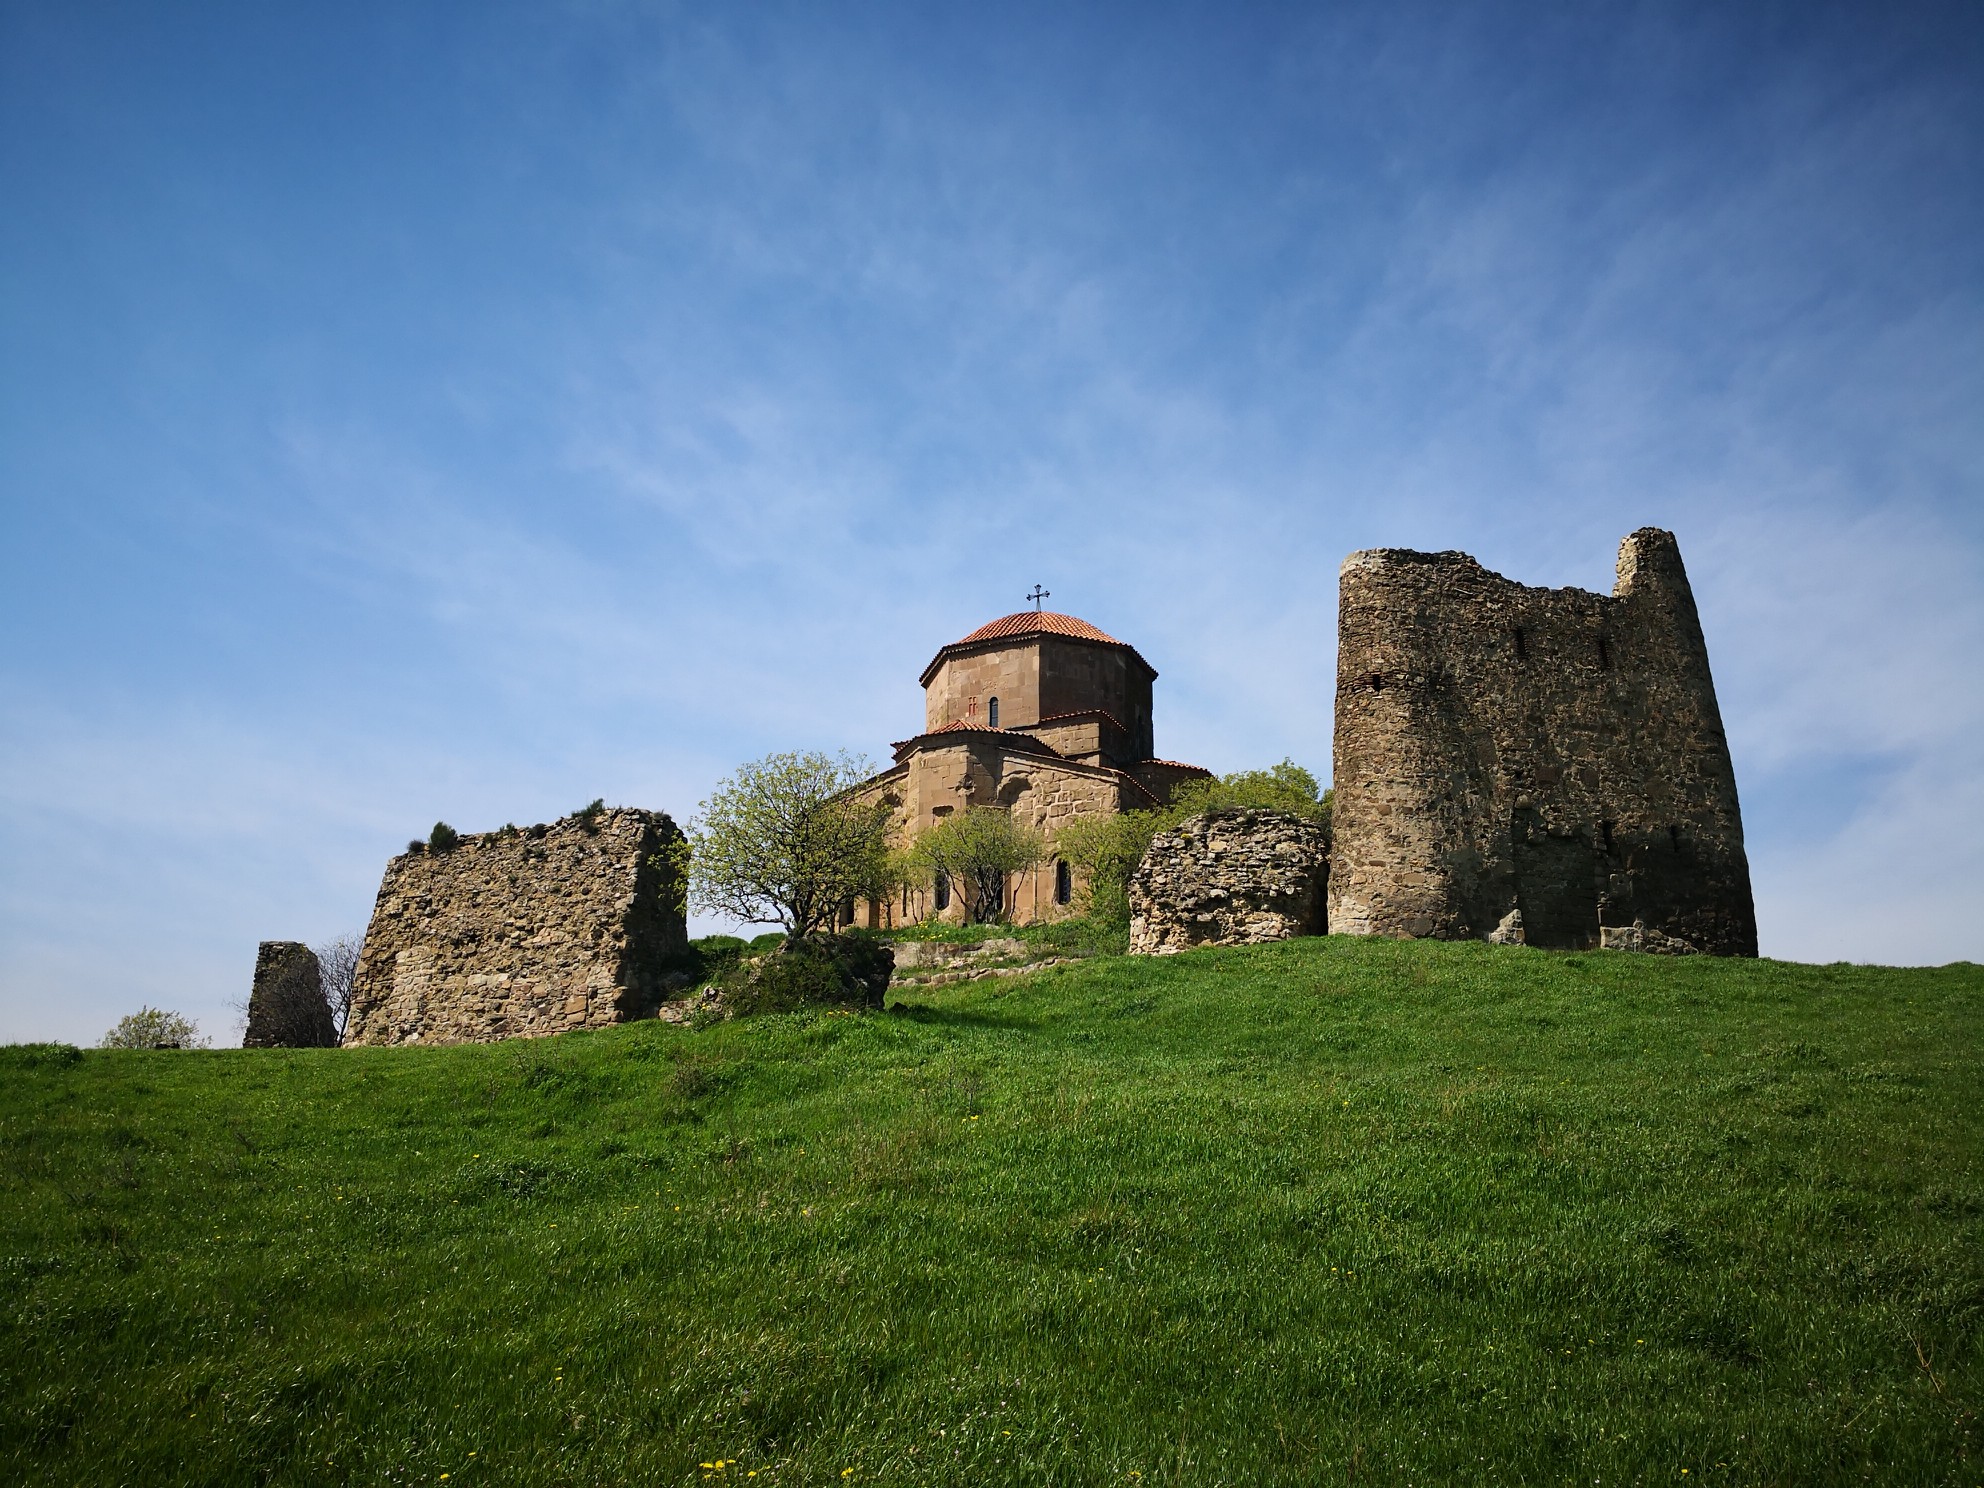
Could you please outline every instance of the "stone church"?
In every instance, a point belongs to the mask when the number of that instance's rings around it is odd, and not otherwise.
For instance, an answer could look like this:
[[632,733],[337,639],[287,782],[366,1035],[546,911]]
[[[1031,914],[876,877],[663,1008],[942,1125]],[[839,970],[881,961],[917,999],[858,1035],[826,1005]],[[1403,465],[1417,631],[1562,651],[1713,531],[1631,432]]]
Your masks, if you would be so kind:
[[[1208,770],[1154,757],[1151,687],[1158,674],[1136,649],[1074,616],[1036,610],[1007,615],[940,649],[921,675],[926,707],[923,731],[893,746],[894,766],[861,786],[862,796],[888,804],[896,814],[896,839],[905,843],[953,813],[974,807],[1006,809],[1052,842],[1071,820],[1162,806],[1182,782],[1209,777]],[[1022,924],[1068,914],[1076,886],[1068,862],[1053,856],[1038,869],[1012,876],[1006,909],[1012,920]],[[853,912],[856,923],[878,929],[927,917],[962,918],[962,901],[942,882],[925,891],[907,890],[894,903],[863,903]]]

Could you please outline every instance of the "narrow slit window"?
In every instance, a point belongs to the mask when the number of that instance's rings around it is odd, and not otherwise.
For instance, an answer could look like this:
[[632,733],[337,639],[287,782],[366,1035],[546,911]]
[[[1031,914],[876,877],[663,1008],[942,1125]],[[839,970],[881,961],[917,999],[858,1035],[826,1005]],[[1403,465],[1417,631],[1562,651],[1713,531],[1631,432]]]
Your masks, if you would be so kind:
[[939,872],[934,877],[934,901],[937,912],[942,912],[948,909],[950,904],[950,887],[947,874]]
[[995,696],[988,699],[987,722],[989,728],[997,730],[1000,726],[1000,710],[999,699]]
[[1597,647],[1598,661],[1600,668],[1606,670],[1610,670],[1610,660],[1608,643],[1605,636],[1601,635],[1597,639]]
[[1600,823],[1601,836],[1604,849],[1609,853],[1615,849],[1615,823],[1609,820],[1605,820]]
[[1383,678],[1381,674],[1372,674],[1370,677],[1370,687],[1375,693],[1383,690]]
[[1066,860],[1057,858],[1055,868],[1055,885],[1054,896],[1056,904],[1065,905],[1071,903],[1072,891],[1072,877],[1070,865]]
[[1528,648],[1526,632],[1523,627],[1516,627],[1513,631],[1515,653],[1518,660],[1526,660],[1528,656]]
[[1668,829],[1671,845],[1678,850],[1681,845],[1680,829],[1677,825],[1671,823]]

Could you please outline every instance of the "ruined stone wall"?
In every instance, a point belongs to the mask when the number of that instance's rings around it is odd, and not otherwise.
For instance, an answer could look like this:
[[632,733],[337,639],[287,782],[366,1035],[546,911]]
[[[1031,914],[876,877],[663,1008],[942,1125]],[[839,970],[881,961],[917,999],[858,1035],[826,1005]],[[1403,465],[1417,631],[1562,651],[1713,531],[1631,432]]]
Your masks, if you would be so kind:
[[1523,587],[1458,554],[1376,549],[1351,555],[1342,566],[1335,746],[1334,858],[1329,892],[1331,929],[1345,933],[1508,940],[1553,947],[1602,946],[1754,956],[1757,934],[1736,787],[1695,604],[1673,535],[1649,527],[1623,541],[1614,595]]
[[1226,809],[1204,813],[1156,834],[1130,881],[1130,954],[1163,955],[1202,945],[1253,944],[1324,932],[1329,842],[1323,826],[1288,813],[1264,809]]
[[623,808],[520,830],[462,836],[449,852],[411,851],[388,863],[356,974],[347,1042],[356,1044],[455,1043],[542,1035],[652,1016],[667,992],[668,961],[687,949],[676,846],[682,835],[666,814]]
[[269,941],[260,942],[249,1001],[243,1048],[329,1048],[338,1044],[335,1024],[322,985],[321,970],[317,955],[301,942]]

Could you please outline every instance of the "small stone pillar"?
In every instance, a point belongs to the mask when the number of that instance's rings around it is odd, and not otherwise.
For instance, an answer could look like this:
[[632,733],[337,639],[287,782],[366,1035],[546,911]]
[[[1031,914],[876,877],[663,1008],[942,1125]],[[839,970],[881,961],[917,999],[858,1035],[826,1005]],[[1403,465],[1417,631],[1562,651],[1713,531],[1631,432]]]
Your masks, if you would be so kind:
[[1129,883],[1131,954],[1166,955],[1198,946],[1253,944],[1324,932],[1329,863],[1328,837],[1320,824],[1286,812],[1255,808],[1213,810],[1156,834]]
[[336,1046],[338,1042],[331,1012],[322,988],[318,959],[308,946],[298,942],[264,941],[259,946],[243,1047],[323,1048]]

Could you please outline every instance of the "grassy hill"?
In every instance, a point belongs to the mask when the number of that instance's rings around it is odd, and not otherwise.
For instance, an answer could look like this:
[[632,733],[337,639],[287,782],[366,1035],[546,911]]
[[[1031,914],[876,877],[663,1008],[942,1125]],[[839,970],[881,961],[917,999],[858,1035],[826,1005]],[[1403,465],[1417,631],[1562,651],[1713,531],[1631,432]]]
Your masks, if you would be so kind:
[[1979,1483],[1984,1266],[1984,968],[1896,971],[1328,939],[1151,961],[1114,958],[924,993],[886,1016],[805,1015],[690,1030],[655,1024],[529,1043],[444,1049],[180,1053],[0,1051],[0,1479],[24,1483],[1454,1483]]

